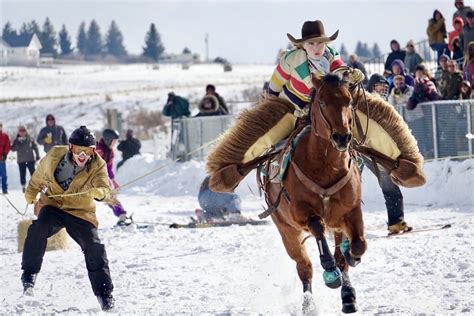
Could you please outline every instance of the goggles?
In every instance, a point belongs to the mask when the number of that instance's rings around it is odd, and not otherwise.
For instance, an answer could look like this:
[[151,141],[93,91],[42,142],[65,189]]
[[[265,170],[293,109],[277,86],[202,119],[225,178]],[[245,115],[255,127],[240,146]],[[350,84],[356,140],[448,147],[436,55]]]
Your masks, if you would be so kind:
[[76,145],[72,145],[72,152],[77,155],[79,156],[82,154],[83,154],[87,156],[91,156],[94,154],[95,148],[93,147],[88,147]]

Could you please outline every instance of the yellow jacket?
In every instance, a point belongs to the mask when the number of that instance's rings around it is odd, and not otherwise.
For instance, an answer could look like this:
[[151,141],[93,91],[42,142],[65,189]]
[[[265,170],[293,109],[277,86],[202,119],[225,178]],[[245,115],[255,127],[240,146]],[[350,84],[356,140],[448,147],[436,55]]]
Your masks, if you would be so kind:
[[95,188],[101,190],[104,196],[111,191],[107,174],[106,163],[100,156],[96,154],[83,170],[76,174],[68,189],[64,191],[55,179],[54,173],[60,161],[69,151],[67,146],[54,146],[40,162],[29,183],[25,195],[26,199],[31,201],[35,199],[37,194],[41,191],[40,198],[41,204],[54,206],[74,216],[78,217],[87,221],[98,227],[98,221],[95,213],[96,209],[94,200],[90,193],[83,194],[79,195],[49,198],[49,196],[61,194],[68,194],[82,192]]

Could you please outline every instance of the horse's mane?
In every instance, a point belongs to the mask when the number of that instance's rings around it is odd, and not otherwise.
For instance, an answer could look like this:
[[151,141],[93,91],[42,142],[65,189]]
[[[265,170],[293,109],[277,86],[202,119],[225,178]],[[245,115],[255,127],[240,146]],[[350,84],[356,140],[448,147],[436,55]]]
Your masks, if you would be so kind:
[[336,88],[340,87],[342,85],[347,84],[347,81],[341,78],[339,75],[331,73],[327,73],[323,78],[322,82]]

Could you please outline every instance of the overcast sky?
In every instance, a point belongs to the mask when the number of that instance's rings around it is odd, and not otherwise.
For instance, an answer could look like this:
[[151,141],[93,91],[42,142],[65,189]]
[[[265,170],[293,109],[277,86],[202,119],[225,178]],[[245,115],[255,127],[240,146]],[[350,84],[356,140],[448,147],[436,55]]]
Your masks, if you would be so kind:
[[[297,38],[301,38],[301,27],[304,21],[321,19],[329,36],[339,28],[339,36],[333,45],[338,50],[343,42],[350,52],[354,51],[357,41],[367,42],[371,46],[377,41],[382,52],[389,52],[389,41],[396,38],[404,46],[409,39],[416,41],[425,39],[428,20],[432,16],[434,9],[440,10],[446,18],[448,31],[452,30],[452,15],[455,11],[454,0],[427,1],[423,0],[404,0],[392,1],[384,0],[318,1],[179,1],[112,1],[108,0],[80,1],[60,0],[56,1],[22,0],[0,0],[0,22],[2,27],[8,20],[16,30],[20,29],[22,23],[35,19],[41,27],[46,17],[50,18],[57,32],[65,24],[75,45],[79,25],[83,20],[88,25],[92,19],[96,20],[101,28],[101,34],[105,34],[112,20],[115,20],[123,34],[125,47],[131,53],[141,53],[145,35],[151,23],[155,24],[164,44],[166,52],[180,53],[185,46],[205,57],[205,34],[209,33],[209,51],[210,59],[220,55],[234,63],[273,63],[279,48],[286,47],[288,41],[286,32]],[[466,5],[472,5],[473,1],[465,0]]]

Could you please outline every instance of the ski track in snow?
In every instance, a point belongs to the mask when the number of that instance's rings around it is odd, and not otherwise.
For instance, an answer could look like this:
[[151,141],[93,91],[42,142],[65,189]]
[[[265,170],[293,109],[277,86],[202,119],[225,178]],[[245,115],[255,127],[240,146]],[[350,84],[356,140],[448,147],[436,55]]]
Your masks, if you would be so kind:
[[[146,230],[113,227],[117,220],[109,208],[99,202],[97,210],[100,226],[99,235],[106,246],[117,301],[114,313],[144,315],[167,314],[283,314],[300,315],[303,297],[294,262],[288,257],[274,225],[196,229],[173,229],[157,224]],[[474,279],[472,262],[474,233],[474,159],[459,162],[449,161],[430,162],[424,166],[429,182],[421,188],[403,190],[405,201],[405,220],[417,229],[452,223],[452,228],[388,238],[376,238],[386,235],[386,211],[381,191],[374,176],[366,170],[363,175],[364,213],[368,249],[360,265],[350,270],[351,280],[357,292],[359,314],[373,315],[384,314],[474,314]],[[103,129],[105,108],[118,108],[125,116],[139,104],[149,109],[161,109],[169,89],[186,97],[197,98],[203,95],[205,86],[211,77],[219,93],[227,99],[242,99],[242,90],[261,86],[270,76],[274,65],[235,66],[231,73],[224,73],[219,65],[198,65],[183,73],[179,66],[163,66],[157,71],[146,65],[65,67],[57,69],[36,69],[16,67],[0,67],[0,75],[8,78],[2,82],[1,98],[51,96],[93,93],[96,97],[81,97],[64,100],[27,101],[1,104],[4,129],[11,131],[20,124],[35,123],[34,128],[41,128],[47,113],[53,112],[69,133],[80,123],[97,130]],[[79,247],[71,239],[67,250],[47,252],[37,279],[34,297],[23,297],[20,276],[21,253],[17,253],[17,223],[32,214],[31,206],[26,217],[19,216],[5,199],[0,196],[0,255],[1,265],[0,314],[89,314],[102,313],[90,286],[83,256]],[[197,205],[198,187],[205,175],[203,162],[192,162],[172,164],[165,169],[122,190],[119,198],[137,222],[172,223],[187,223]],[[316,307],[314,314],[332,315],[341,313],[340,289],[328,289],[323,283],[318,251],[313,238],[306,242],[314,267],[313,296]],[[129,159],[116,175],[119,183],[124,184],[149,171],[169,163],[167,159],[157,160],[156,155],[146,154]],[[243,201],[244,215],[255,218],[262,210],[263,200],[253,195],[258,192],[254,175],[249,175],[237,190]],[[10,189],[9,199],[23,212],[25,203],[19,188],[18,166],[11,154],[7,165]],[[103,102],[105,94],[111,94],[113,101]],[[167,138],[161,138],[163,149],[170,142]]]
[[[164,225],[155,225],[147,231],[113,227],[116,219],[106,206],[99,204],[98,215],[101,222],[100,237],[106,246],[117,300],[116,313],[153,314],[157,313],[228,314],[299,314],[302,301],[301,285],[294,264],[286,254],[275,225],[197,229],[170,229]],[[386,234],[384,223],[386,216],[379,205],[366,205],[365,222],[369,247],[360,264],[349,272],[356,290],[361,314],[399,313],[404,314],[427,313],[472,313],[474,309],[472,298],[468,293],[473,293],[472,253],[474,236],[472,211],[452,208],[407,207],[406,216],[410,224],[417,228],[452,223],[453,228],[389,238],[375,238]],[[83,257],[78,246],[70,239],[69,249],[46,253],[42,270],[38,276],[34,298],[21,296],[20,270],[21,254],[17,254],[16,225],[21,218],[2,198],[2,239],[0,253],[2,264],[1,277],[4,285],[1,291],[0,311],[6,313],[99,313],[99,307],[90,287]],[[166,223],[186,222],[196,205],[195,196],[185,196],[176,198],[124,195],[120,197],[126,207],[134,206],[134,216],[137,221]],[[312,238],[306,242],[314,267],[313,290],[318,312],[322,315],[340,313],[340,292],[323,286],[317,248]],[[255,217],[259,211],[260,199],[248,197],[244,203],[245,215]],[[9,196],[16,205],[24,205],[21,193],[13,190]]]

